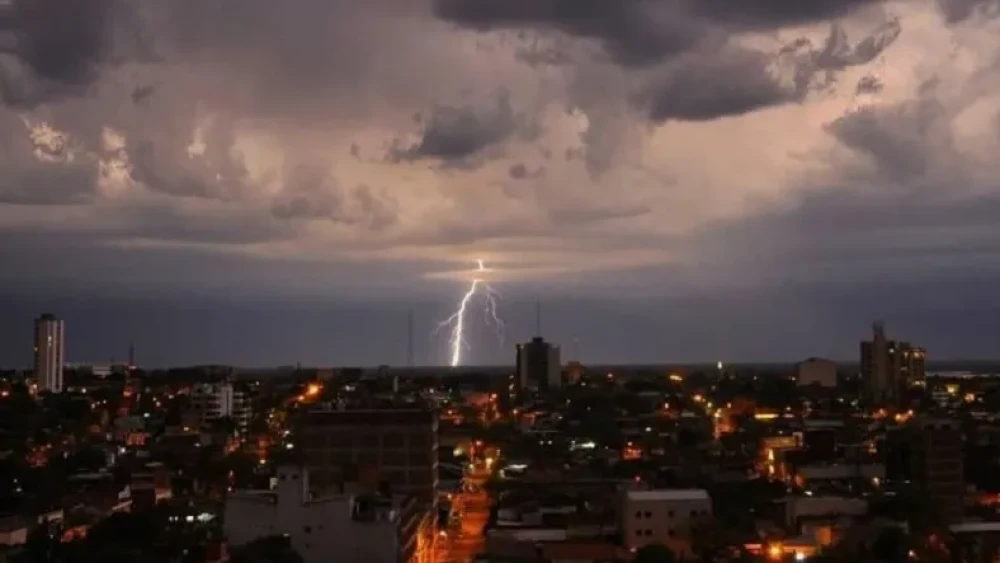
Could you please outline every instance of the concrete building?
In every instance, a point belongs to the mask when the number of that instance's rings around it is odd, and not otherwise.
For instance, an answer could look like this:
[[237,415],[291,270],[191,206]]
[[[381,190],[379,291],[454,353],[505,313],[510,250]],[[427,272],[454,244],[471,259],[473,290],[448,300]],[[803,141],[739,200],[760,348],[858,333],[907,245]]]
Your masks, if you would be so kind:
[[692,554],[692,529],[700,522],[710,518],[712,514],[712,503],[707,491],[700,489],[633,490],[625,492],[621,513],[622,539],[626,546],[632,549],[637,549],[652,543],[663,543],[679,556],[686,557]]
[[516,345],[516,382],[519,390],[532,389],[543,391],[551,389],[558,389],[561,385],[561,374],[560,351],[559,347],[547,342],[542,337],[535,337],[530,342]]
[[358,487],[343,486],[331,495],[321,496],[314,493],[310,485],[309,472],[299,467],[284,466],[278,469],[276,486],[271,491],[242,491],[230,493],[226,499],[224,523],[225,533],[230,544],[239,546],[260,538],[287,534],[293,548],[301,555],[306,563],[322,563],[332,561],[360,561],[375,563],[406,563],[428,561],[430,556],[429,531],[430,519],[426,518],[419,502],[413,497],[362,490]]
[[910,477],[912,482],[919,483],[931,504],[946,523],[962,522],[964,513],[964,466],[963,433],[957,420],[918,418],[910,421],[904,431]]
[[63,392],[64,346],[65,342],[64,333],[64,322],[51,314],[43,314],[35,320],[34,331],[34,373],[39,390],[54,393],[59,393]]
[[887,340],[882,323],[873,323],[873,337],[871,341],[862,341],[860,347],[860,370],[866,398],[871,402],[897,404],[905,394],[907,387],[916,382],[923,382],[925,375],[925,367],[926,349],[913,346],[907,342]]
[[796,368],[796,378],[799,386],[817,385],[826,388],[834,388],[837,384],[837,370],[835,362],[818,358],[811,358],[799,363]]
[[305,413],[297,422],[295,445],[316,484],[328,486],[343,480],[345,471],[353,467],[377,472],[379,480],[391,482],[394,491],[414,495],[429,506],[436,502],[438,481],[438,421],[435,411],[420,409],[347,409],[343,410],[315,410]]
[[196,384],[191,390],[189,407],[190,413],[197,423],[202,423],[228,417],[232,419],[240,432],[245,431],[250,421],[251,409],[249,395],[242,389],[227,382],[219,383],[204,383]]

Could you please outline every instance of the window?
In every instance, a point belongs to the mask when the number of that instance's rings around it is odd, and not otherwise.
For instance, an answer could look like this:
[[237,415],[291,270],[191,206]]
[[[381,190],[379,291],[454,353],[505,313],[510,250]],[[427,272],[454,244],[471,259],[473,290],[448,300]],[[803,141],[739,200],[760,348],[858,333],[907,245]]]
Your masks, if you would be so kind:
[[674,514],[674,512],[675,511],[671,510],[669,511],[668,512],[668,518],[673,518]]
[[635,535],[637,536],[641,536],[643,535],[643,531],[641,530],[636,530]]
[[646,536],[651,536],[652,534],[652,530],[648,529],[644,531]]
[[312,530],[311,526],[307,526],[304,526],[303,531],[304,529],[304,533],[309,534],[310,534]]
[[635,514],[635,516],[637,519],[642,518],[642,512],[638,511]]
[[645,514],[645,518],[651,518],[652,516],[650,511],[646,511]]
[[667,537],[673,538],[675,535],[675,533],[673,529],[668,529],[667,535],[669,536]]
[[690,512],[690,516],[693,518],[698,516],[698,511],[696,510],[691,510]]

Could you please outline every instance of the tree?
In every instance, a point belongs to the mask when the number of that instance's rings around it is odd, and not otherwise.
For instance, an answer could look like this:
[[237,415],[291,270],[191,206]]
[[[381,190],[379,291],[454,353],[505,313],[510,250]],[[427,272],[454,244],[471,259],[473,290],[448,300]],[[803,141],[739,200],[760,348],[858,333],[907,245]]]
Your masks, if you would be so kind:
[[649,544],[637,550],[633,563],[674,563],[676,559],[673,553],[669,548],[662,544],[656,543]]
[[880,562],[889,563],[905,562],[908,557],[908,543],[906,535],[902,529],[894,526],[883,529],[872,544],[872,553]]
[[273,536],[258,539],[234,549],[230,558],[231,563],[304,563],[303,559],[291,546],[288,538],[281,536]]

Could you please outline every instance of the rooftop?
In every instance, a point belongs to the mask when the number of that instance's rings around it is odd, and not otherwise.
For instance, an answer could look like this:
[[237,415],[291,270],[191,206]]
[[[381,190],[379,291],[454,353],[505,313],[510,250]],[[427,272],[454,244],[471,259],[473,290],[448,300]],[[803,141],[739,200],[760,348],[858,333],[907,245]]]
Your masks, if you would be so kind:
[[636,491],[628,491],[627,496],[628,500],[633,501],[681,501],[710,500],[708,493],[703,489],[660,489],[656,490]]

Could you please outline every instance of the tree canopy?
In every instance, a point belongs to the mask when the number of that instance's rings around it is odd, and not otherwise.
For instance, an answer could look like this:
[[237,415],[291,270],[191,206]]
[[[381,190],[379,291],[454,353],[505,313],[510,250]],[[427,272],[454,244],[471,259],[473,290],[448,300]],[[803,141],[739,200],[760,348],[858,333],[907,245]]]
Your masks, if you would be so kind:
[[676,559],[672,551],[667,546],[657,543],[649,544],[638,549],[634,559],[634,563],[674,563]]

